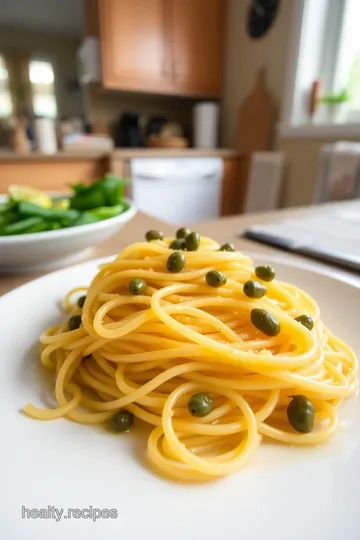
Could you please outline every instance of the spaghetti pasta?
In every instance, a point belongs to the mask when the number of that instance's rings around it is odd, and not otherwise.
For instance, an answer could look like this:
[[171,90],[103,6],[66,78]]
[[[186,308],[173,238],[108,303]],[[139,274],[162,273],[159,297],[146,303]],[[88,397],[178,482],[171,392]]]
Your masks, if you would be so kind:
[[[318,306],[310,296],[295,286],[276,280],[267,281],[264,272],[255,272],[251,259],[236,251],[220,250],[218,243],[201,236],[199,249],[183,252],[181,268],[167,265],[168,257],[175,252],[169,247],[174,239],[168,238],[129,245],[114,261],[103,264],[89,288],[76,288],[65,297],[65,309],[80,323],[70,331],[68,321],[48,329],[40,336],[42,364],[55,373],[55,395],[59,407],[45,411],[27,403],[24,410],[30,417],[44,420],[65,417],[80,423],[97,424],[108,422],[113,415],[124,408],[138,419],[153,427],[148,439],[148,456],[153,466],[163,474],[181,480],[207,480],[234,472],[250,459],[263,437],[293,445],[315,445],[328,439],[335,431],[338,423],[336,409],[342,399],[354,393],[358,385],[357,360],[349,347],[327,329],[321,320]],[[293,395],[306,396],[314,408],[315,427],[304,431],[292,429],[288,407]],[[194,416],[188,406],[189,400],[198,394],[205,395],[212,406],[204,415]],[[266,327],[254,324],[254,310],[276,322],[276,332],[267,332]],[[208,272],[221,272],[222,279],[209,281]],[[75,296],[86,291],[86,300],[78,303]],[[251,279],[256,285],[243,287]]]

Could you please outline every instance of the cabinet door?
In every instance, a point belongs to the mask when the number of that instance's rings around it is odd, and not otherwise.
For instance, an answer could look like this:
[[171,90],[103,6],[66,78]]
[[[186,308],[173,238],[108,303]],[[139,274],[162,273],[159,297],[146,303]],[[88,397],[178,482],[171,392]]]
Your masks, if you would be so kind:
[[172,18],[173,32],[173,63],[174,85],[179,92],[197,95],[220,97],[222,91],[223,71],[224,40],[225,36],[226,0],[172,0],[173,7]]
[[168,17],[169,4],[168,0],[99,0],[101,54],[102,60],[103,82],[104,87],[117,89],[151,91],[167,91],[172,87],[171,52],[167,46]]

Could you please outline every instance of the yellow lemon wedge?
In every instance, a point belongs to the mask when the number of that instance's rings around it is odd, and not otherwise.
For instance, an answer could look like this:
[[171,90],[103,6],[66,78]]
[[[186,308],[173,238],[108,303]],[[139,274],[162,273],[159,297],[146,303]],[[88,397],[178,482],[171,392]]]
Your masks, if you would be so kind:
[[52,207],[58,209],[65,210],[69,209],[70,205],[70,199],[68,198],[64,198],[60,199],[56,199],[52,201]]
[[51,208],[52,202],[49,196],[42,192],[33,188],[26,186],[10,185],[8,189],[9,196],[10,196],[17,201],[26,201],[37,205],[44,208]]

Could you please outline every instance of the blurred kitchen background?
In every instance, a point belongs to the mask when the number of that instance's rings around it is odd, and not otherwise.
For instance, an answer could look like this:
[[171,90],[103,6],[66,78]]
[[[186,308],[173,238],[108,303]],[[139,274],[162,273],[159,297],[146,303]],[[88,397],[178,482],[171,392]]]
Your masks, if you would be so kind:
[[85,180],[90,182],[109,170],[130,179],[128,192],[140,209],[168,221],[183,222],[214,218],[220,216],[360,197],[360,42],[357,28],[360,15],[360,0],[138,0],[0,0],[0,193],[6,192],[9,184],[27,184],[46,191],[64,191],[70,183]]

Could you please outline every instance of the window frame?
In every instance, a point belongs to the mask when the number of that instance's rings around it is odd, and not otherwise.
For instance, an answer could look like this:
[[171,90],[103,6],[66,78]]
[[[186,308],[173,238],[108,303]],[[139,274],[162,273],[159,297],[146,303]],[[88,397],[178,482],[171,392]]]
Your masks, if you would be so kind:
[[4,93],[8,95],[9,100],[10,104],[10,109],[8,114],[4,115],[0,114],[0,119],[2,120],[6,120],[12,117],[14,113],[14,104],[13,97],[11,93],[10,81],[10,77],[8,68],[7,63],[6,56],[7,55],[0,51],[0,58],[2,59],[7,75],[6,79],[3,79],[7,82],[3,85],[2,80],[1,78],[0,81],[0,86],[4,87],[0,89],[1,92],[4,96]]
[[33,103],[33,89],[32,84],[30,80],[30,62],[34,61],[45,62],[50,63],[52,67],[54,75],[53,87],[54,89],[54,96],[56,104],[56,116],[51,119],[55,121],[60,117],[59,104],[59,93],[57,71],[56,59],[53,55],[49,55],[42,53],[32,52],[28,59],[28,79],[30,87],[31,97],[31,103],[34,116],[35,114]]
[[[338,45],[343,27],[343,23],[346,6],[346,0],[317,0],[316,8],[318,12],[314,12],[314,3],[310,0],[294,0],[292,19],[290,26],[290,34],[285,81],[285,89],[281,112],[280,122],[277,127],[279,137],[295,137],[356,137],[360,136],[360,122],[331,123],[323,117],[322,123],[314,123],[306,117],[304,100],[309,98],[309,91],[311,83],[318,78],[318,67],[320,62],[324,66],[322,81],[322,92],[335,91],[336,77],[339,59],[339,49]],[[313,38],[319,34],[319,26],[321,38]],[[356,108],[356,116],[359,117],[359,112]],[[310,18],[310,11],[315,17]],[[308,47],[308,53],[306,56],[306,47]],[[313,67],[317,64],[317,68]]]

